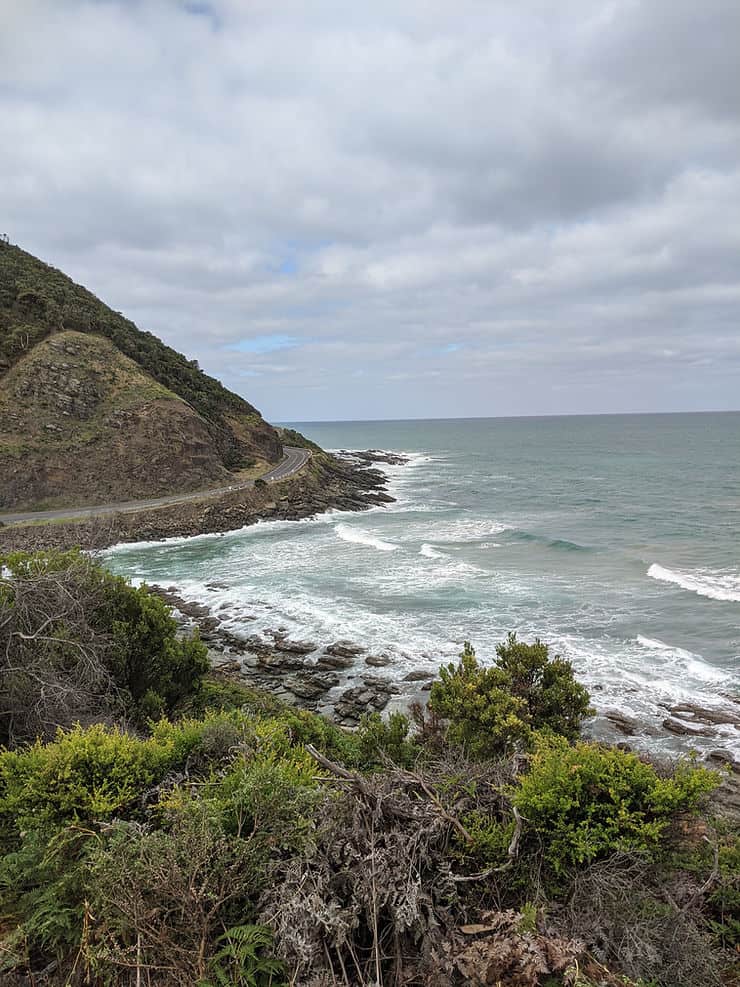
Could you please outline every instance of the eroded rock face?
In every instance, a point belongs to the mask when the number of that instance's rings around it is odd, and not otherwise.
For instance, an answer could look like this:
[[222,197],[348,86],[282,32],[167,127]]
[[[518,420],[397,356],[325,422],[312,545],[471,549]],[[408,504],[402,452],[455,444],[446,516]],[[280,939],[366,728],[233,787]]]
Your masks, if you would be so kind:
[[206,422],[186,403],[144,373],[136,363],[121,354],[108,339],[77,333],[64,333],[45,338],[11,368],[0,381],[0,509],[54,507],[114,503],[200,489],[231,480]]

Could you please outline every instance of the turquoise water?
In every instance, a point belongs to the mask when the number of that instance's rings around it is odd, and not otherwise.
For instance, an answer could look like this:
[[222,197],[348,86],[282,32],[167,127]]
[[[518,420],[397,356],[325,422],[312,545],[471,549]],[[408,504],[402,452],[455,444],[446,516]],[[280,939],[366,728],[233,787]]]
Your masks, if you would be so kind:
[[[230,603],[233,629],[253,633],[261,627],[285,626],[299,636],[323,642],[345,636],[392,657],[393,664],[380,672],[396,676],[452,658],[469,638],[485,662],[508,629],[528,638],[538,635],[571,660],[601,709],[617,708],[659,724],[671,703],[687,700],[713,706],[727,705],[737,693],[740,644],[740,413],[357,423],[303,423],[296,427],[325,448],[377,448],[411,453],[409,466],[388,468],[397,504],[363,514],[331,514],[304,522],[270,522],[228,535],[115,548],[108,557],[113,568],[135,578],[181,586],[191,595],[217,606]],[[720,737],[704,743],[727,746],[735,742],[730,728],[722,728]],[[676,741],[658,735],[650,744],[675,748]],[[214,581],[226,588],[206,589]]]

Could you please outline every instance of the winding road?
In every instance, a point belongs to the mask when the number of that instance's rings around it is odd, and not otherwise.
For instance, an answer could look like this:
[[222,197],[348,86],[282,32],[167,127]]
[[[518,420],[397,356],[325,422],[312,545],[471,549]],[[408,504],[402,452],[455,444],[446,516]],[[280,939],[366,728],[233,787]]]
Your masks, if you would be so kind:
[[[48,521],[84,518],[119,513],[129,513],[192,501],[206,499],[232,492],[253,487],[255,480],[249,480],[223,487],[204,490],[186,494],[173,495],[152,499],[124,502],[77,508],[66,508],[44,511],[0,514],[0,522],[7,524],[32,521]],[[304,448],[283,446],[283,460],[275,468],[257,478],[267,483],[281,481],[300,471],[310,458],[310,452]]]

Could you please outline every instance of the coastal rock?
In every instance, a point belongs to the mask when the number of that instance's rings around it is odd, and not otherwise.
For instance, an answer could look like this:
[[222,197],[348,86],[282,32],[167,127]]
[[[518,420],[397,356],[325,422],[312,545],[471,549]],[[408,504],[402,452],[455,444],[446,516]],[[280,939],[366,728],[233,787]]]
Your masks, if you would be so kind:
[[315,642],[294,640],[280,637],[276,641],[275,648],[282,652],[306,655],[316,650],[318,646]]
[[351,450],[339,450],[338,456],[349,461],[368,464],[381,463],[388,465],[407,465],[410,461],[410,457],[394,452],[375,449],[361,451]]
[[332,688],[338,685],[340,680],[338,676],[322,672],[291,676],[283,680],[283,686],[299,698],[309,700],[315,700],[319,698]]
[[349,640],[339,640],[326,647],[325,652],[326,655],[345,658],[355,658],[367,651],[364,647]]
[[707,753],[705,760],[709,762],[714,766],[725,767],[729,767],[732,772],[740,775],[740,762],[737,761],[732,752],[726,749],[715,749]]
[[721,709],[703,707],[692,703],[681,703],[670,707],[669,712],[675,716],[684,719],[688,716],[688,723],[698,722],[708,725],[733,725],[740,728],[740,715],[733,710],[725,708]]
[[350,687],[343,692],[334,704],[334,715],[342,722],[349,724],[357,723],[366,713],[383,710],[390,700],[391,696],[398,691],[392,684],[386,680],[368,677],[364,679],[362,685]]
[[347,669],[352,667],[355,663],[354,658],[347,656],[332,655],[324,653],[318,660],[316,664],[318,668],[339,669]]
[[364,658],[366,664],[373,667],[384,667],[392,664],[392,659],[387,656],[381,656],[369,655]]
[[713,737],[717,736],[717,731],[709,727],[699,725],[671,717],[668,717],[663,720],[663,727],[673,733],[680,735],[698,736]]
[[622,733],[628,736],[632,736],[639,731],[640,727],[639,721],[632,717],[630,717],[618,710],[606,710],[603,715]]
[[306,667],[302,658],[283,653],[277,653],[269,651],[258,656],[260,666],[275,672],[282,672],[303,669]]
[[435,674],[428,670],[420,669],[416,669],[403,676],[403,681],[412,682],[418,682],[427,680],[431,677],[433,678]]

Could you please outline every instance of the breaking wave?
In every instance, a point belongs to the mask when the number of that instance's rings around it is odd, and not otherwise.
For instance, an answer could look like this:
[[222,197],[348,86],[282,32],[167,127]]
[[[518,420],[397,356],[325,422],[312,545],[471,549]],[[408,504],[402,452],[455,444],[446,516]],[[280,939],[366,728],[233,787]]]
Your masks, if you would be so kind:
[[378,550],[383,551],[395,551],[399,546],[376,537],[363,529],[351,526],[344,523],[340,523],[335,526],[334,530],[338,537],[346,542],[358,544]]
[[736,573],[706,570],[697,570],[693,572],[677,572],[655,563],[648,568],[648,576],[656,580],[676,585],[683,589],[714,600],[740,602],[740,575]]

